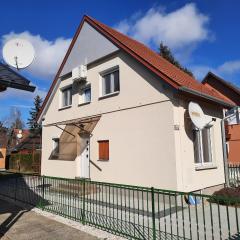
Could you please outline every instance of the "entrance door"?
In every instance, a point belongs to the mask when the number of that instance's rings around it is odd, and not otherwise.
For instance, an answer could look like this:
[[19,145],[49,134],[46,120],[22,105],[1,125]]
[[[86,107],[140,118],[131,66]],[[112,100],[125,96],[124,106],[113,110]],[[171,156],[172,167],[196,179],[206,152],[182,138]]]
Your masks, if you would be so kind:
[[89,178],[90,176],[90,161],[89,163],[90,155],[90,141],[89,137],[84,137],[81,142],[82,146],[82,149],[80,157],[81,165],[81,178]]

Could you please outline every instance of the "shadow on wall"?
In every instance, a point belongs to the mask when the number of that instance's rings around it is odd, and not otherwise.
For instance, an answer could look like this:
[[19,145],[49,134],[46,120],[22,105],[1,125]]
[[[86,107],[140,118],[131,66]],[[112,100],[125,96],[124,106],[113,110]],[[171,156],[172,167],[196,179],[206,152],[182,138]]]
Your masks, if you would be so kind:
[[[43,185],[40,176],[35,175],[23,176],[21,174],[2,172],[0,172],[0,196],[2,199],[0,199],[0,238],[4,236],[9,230],[19,219],[23,214],[29,211],[36,206],[42,205],[46,205],[48,203],[42,197],[42,191]],[[23,207],[18,207],[13,204],[17,202],[22,203]],[[12,204],[8,202],[9,200],[13,202]],[[7,201],[1,200],[3,199]]]

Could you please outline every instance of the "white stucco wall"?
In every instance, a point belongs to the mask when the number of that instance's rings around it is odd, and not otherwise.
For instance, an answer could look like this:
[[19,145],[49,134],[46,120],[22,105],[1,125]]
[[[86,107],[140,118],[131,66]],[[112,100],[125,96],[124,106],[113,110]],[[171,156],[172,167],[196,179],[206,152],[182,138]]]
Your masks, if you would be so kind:
[[200,104],[205,114],[209,119],[216,118],[216,122],[213,122],[213,138],[212,136],[213,161],[212,168],[200,169],[202,170],[197,169],[194,163],[194,148],[192,138],[193,136],[191,130],[187,133],[186,129],[189,128],[189,122],[191,125],[191,120],[185,118],[188,103],[191,99],[186,100],[180,100],[175,104],[174,111],[174,124],[179,125],[179,131],[174,131],[175,135],[176,156],[177,170],[177,181],[178,185],[177,189],[183,191],[189,192],[198,190],[225,183],[222,146],[221,127],[222,109],[215,105],[207,104],[203,102],[192,99]]
[[73,68],[78,66],[82,64],[87,64],[100,58],[118,50],[118,48],[112,43],[107,39],[96,31],[93,27],[86,22],[84,22],[80,33],[73,47],[66,63],[61,73],[61,75],[63,75],[67,73],[72,71]]
[[[119,183],[160,188],[171,189],[176,189],[177,184],[176,179],[175,154],[174,147],[173,116],[173,107],[171,102],[167,101],[149,106],[103,115],[93,132],[93,136],[91,140],[91,159],[102,171],[91,165],[90,174],[93,180]],[[98,145],[97,140],[109,139],[109,162],[98,161]]]
[[[101,173],[91,164],[91,178],[95,180],[147,186],[151,186],[176,189],[176,173],[174,144],[173,121],[173,106],[169,98],[172,98],[173,92],[160,80],[127,55],[119,52],[117,55],[89,67],[88,72],[88,80],[91,84],[92,90],[92,101],[89,105],[78,106],[79,96],[77,91],[73,96],[73,102],[71,108],[59,111],[59,107],[60,91],[57,91],[45,116],[44,125],[60,121],[90,116],[98,114],[102,114],[101,118],[94,130],[91,140],[90,154],[91,158],[102,170]],[[78,162],[74,161],[64,161],[48,160],[52,150],[52,138],[61,134],[61,131],[55,127],[43,127],[43,143],[42,166],[42,174],[54,176],[69,177],[75,177],[77,172],[76,167]],[[100,79],[99,72],[115,66],[119,66],[120,76],[120,93],[113,97],[99,100],[99,83]],[[97,141],[108,138],[110,142],[110,162],[98,162],[98,145]],[[61,82],[59,88],[66,86],[71,83],[71,78]]]

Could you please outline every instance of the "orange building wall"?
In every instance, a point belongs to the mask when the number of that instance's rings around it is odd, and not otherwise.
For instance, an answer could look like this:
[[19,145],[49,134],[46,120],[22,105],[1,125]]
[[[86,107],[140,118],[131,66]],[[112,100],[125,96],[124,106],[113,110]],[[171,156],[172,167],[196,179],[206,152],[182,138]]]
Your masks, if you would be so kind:
[[229,163],[236,164],[236,163],[240,163],[240,124],[235,124],[237,125],[232,125],[226,126],[228,142],[229,146],[229,153],[228,157]]
[[6,148],[0,148],[0,150],[3,156],[3,158],[0,157],[0,169],[5,169],[5,164],[6,152]]

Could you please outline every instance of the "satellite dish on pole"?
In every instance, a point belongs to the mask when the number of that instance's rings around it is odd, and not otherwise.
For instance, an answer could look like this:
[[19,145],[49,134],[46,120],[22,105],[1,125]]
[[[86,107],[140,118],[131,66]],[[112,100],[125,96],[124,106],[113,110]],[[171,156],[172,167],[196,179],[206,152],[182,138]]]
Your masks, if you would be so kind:
[[194,102],[190,102],[188,106],[189,115],[191,119],[191,120],[196,127],[201,130],[202,129],[207,125],[207,119],[202,109],[199,104]]
[[22,133],[22,129],[21,131],[20,129],[17,135],[17,138],[20,139],[23,137]]
[[15,68],[20,69],[28,67],[32,62],[34,58],[35,54],[35,53],[34,49],[31,43],[26,40],[17,38],[15,39],[10,40],[4,45],[3,50],[3,58],[6,63],[11,66]]

